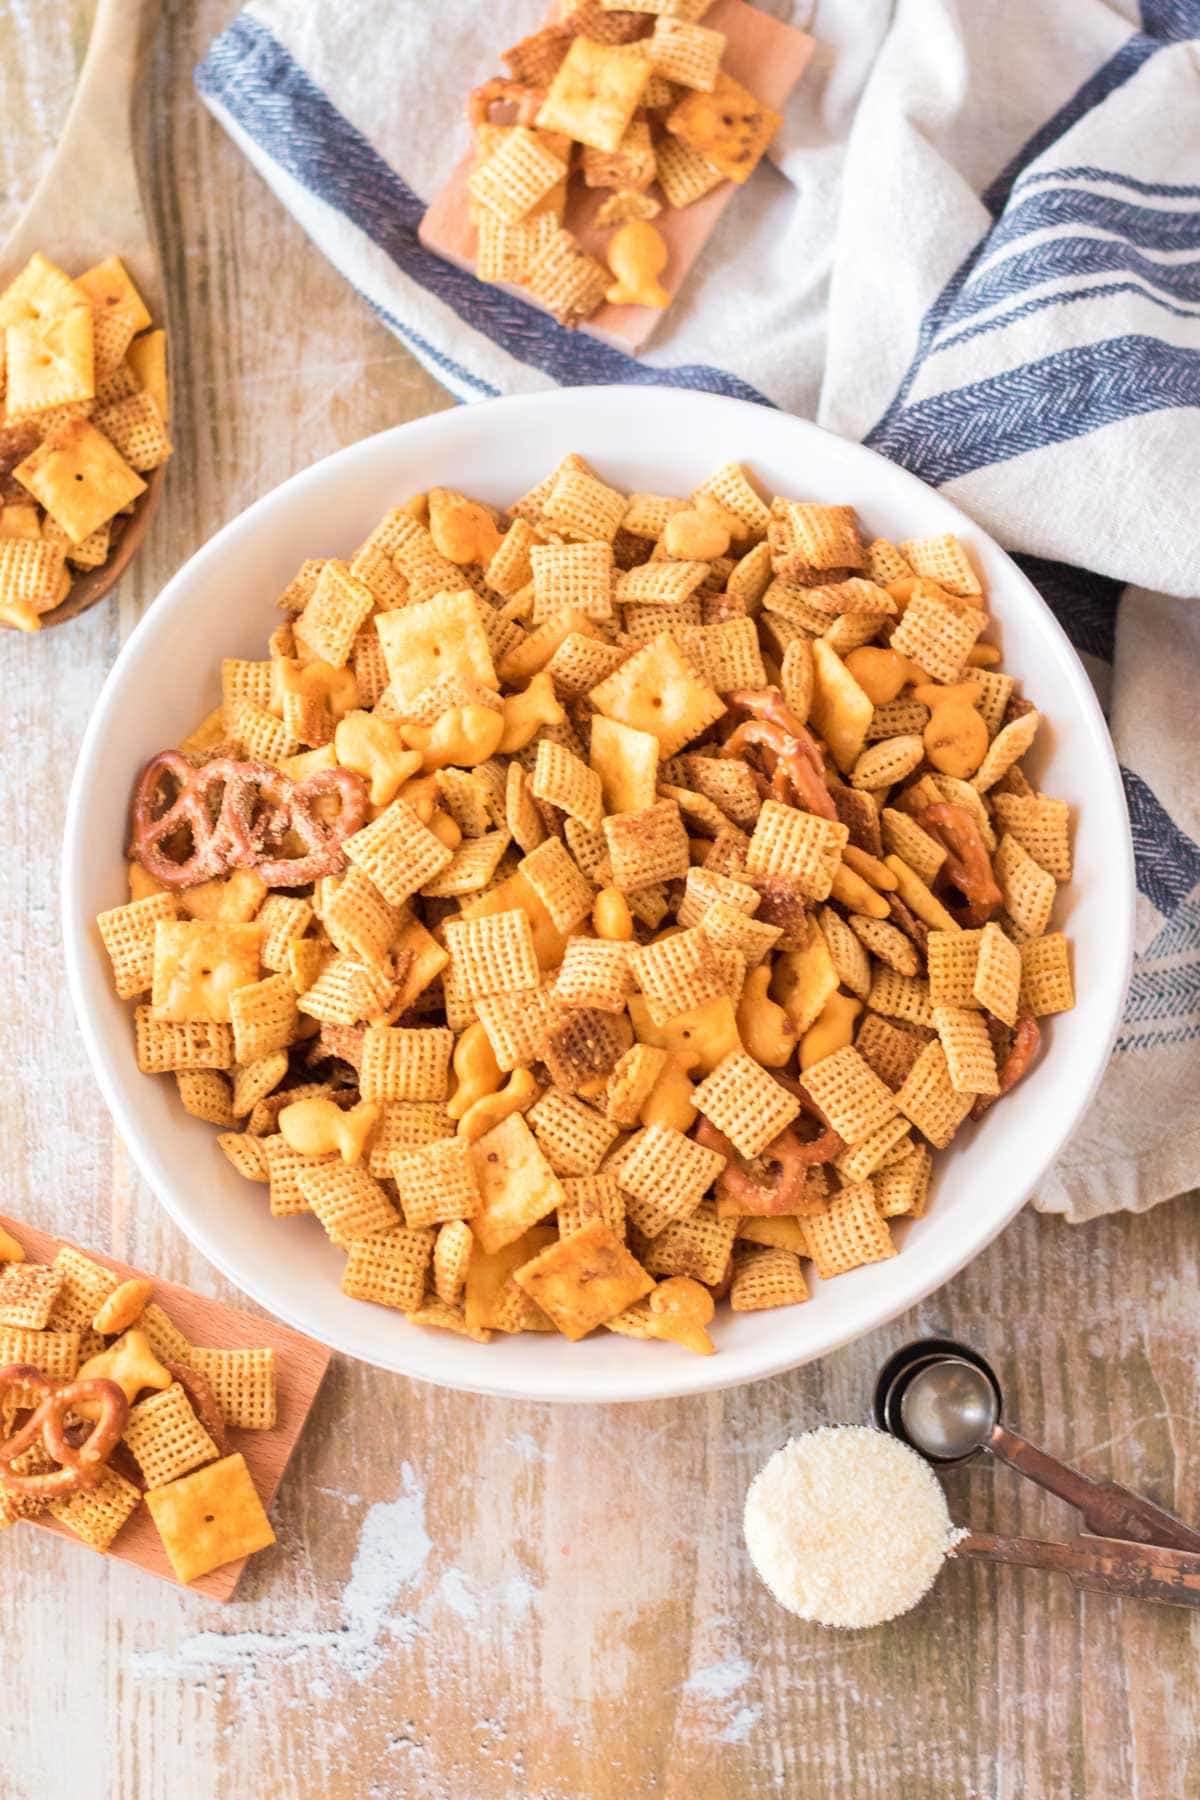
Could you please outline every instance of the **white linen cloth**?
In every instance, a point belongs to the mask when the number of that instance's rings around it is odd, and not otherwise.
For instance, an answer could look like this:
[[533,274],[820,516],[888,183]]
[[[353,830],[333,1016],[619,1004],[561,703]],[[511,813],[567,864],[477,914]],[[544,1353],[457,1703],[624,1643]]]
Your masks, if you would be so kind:
[[428,254],[416,240],[418,220],[465,147],[464,95],[498,68],[498,51],[540,23],[535,0],[252,0],[212,46],[196,75],[200,95],[316,243],[411,350],[462,400],[575,383],[624,380],[706,388],[784,407],[872,445],[944,491],[1017,555],[1079,648],[1106,703],[1126,785],[1138,868],[1138,958],[1124,1022],[1101,1093],[1034,1203],[1078,1220],[1121,1208],[1141,1210],[1200,1182],[1200,1128],[1187,1103],[1200,1097],[1200,785],[1195,780],[1200,635],[1200,536],[1194,522],[1200,486],[1200,0],[883,0],[764,0],[768,10],[813,33],[819,48],[790,103],[771,157],[722,221],[646,354],[637,360],[575,332]]

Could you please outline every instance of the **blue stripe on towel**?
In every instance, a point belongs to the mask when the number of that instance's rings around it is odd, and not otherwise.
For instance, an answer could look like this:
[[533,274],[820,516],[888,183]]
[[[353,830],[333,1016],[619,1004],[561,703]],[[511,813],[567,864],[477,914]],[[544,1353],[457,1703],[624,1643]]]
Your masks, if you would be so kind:
[[1174,199],[1200,198],[1200,186],[1161,182],[1149,183],[1121,172],[1094,166],[1068,166],[1059,169],[1030,172],[1022,176],[1015,185],[1015,192],[1046,182],[1064,183],[1083,180],[1123,187],[1144,196]]
[[955,323],[1030,289],[1051,282],[1116,272],[1133,274],[1152,288],[1159,289],[1181,303],[1200,303],[1200,261],[1163,263],[1150,259],[1121,238],[1090,237],[1070,235],[1049,239],[990,264],[976,279],[963,287],[951,316]]
[[265,27],[241,13],[215,41],[195,74],[200,91],[217,102],[273,163],[366,235],[400,270],[515,358],[542,371],[561,385],[628,383],[705,390],[770,405],[770,401],[750,384],[725,371],[704,365],[652,367],[597,339],[564,329],[546,314],[426,251],[416,235],[426,205],[346,120]]
[[1103,299],[1126,293],[1133,294],[1175,317],[1187,319],[1200,319],[1200,307],[1194,309],[1178,306],[1145,288],[1136,280],[1100,283],[1084,288],[1073,288],[1035,297],[1011,309],[943,338],[931,347],[928,360],[976,338],[1007,327],[1036,312],[1082,300]]
[[1145,781],[1132,771],[1121,766],[1137,868],[1137,882],[1140,890],[1164,916],[1169,918],[1200,883],[1200,848],[1172,819]]

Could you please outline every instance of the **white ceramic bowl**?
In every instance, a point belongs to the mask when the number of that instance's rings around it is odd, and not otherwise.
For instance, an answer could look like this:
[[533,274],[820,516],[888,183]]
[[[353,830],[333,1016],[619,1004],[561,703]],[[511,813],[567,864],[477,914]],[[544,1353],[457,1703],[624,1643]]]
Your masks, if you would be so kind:
[[[537,1400],[624,1401],[698,1392],[766,1376],[818,1357],[890,1319],[950,1278],[1012,1218],[1078,1122],[1101,1076],[1120,1014],[1132,949],[1133,869],[1122,789],[1107,730],[1086,674],[1050,611],[1009,558],[950,503],[880,456],[785,414],[735,400],[661,388],[601,387],[555,391],[461,408],[386,432],[342,451],[278,488],[228,525],[175,576],[126,644],[107,680],[83,743],[70,799],[63,855],[64,926],[71,995],[97,1078],[123,1138],[166,1209],[217,1267],[270,1311],[336,1349],[398,1372],[462,1389]],[[545,1335],[497,1338],[488,1346],[412,1326],[391,1311],[345,1298],[338,1289],[342,1258],[313,1219],[272,1220],[262,1187],[241,1180],[218,1150],[215,1131],[184,1113],[171,1081],[143,1078],[136,1069],[130,1007],[115,998],[93,916],[126,898],[124,851],[130,790],[142,763],[189,728],[218,700],[221,657],[259,657],[279,616],[273,602],[303,558],[346,555],[391,504],[438,483],[503,504],[534,484],[568,451],[580,452],[623,488],[684,494],[725,461],[745,460],[771,491],[857,506],[868,530],[895,539],[954,530],[970,547],[983,573],[1003,641],[1004,663],[1047,714],[1033,760],[1047,790],[1070,801],[1077,819],[1074,880],[1057,905],[1075,948],[1077,1010],[1050,1023],[1036,1073],[939,1159],[928,1216],[898,1230],[900,1256],[819,1285],[806,1306],[741,1316],[719,1310],[714,1358],[600,1332],[578,1345]]]

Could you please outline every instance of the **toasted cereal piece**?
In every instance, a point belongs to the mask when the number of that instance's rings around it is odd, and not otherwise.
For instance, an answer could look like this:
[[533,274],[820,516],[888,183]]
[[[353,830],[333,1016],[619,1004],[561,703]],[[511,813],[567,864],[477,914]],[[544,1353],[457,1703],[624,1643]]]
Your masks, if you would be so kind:
[[0,1265],[0,1326],[42,1330],[48,1327],[63,1283],[63,1273],[56,1267],[23,1262],[7,1262]]
[[164,422],[154,401],[149,394],[139,390],[98,406],[93,416],[93,423],[116,447],[130,467],[143,473],[158,467],[172,455],[172,447]]
[[288,972],[289,967],[289,946],[303,938],[313,922],[314,914],[311,903],[299,897],[272,892],[263,903],[256,920],[262,934],[260,955],[263,966],[276,973]]
[[520,908],[469,919],[446,921],[446,941],[454,969],[472,998],[513,993],[536,986],[540,973],[528,914]]
[[760,900],[759,892],[748,883],[728,877],[704,867],[691,867],[687,873],[684,896],[677,910],[678,923],[685,928],[701,924],[709,909],[719,901],[749,917],[757,910]]
[[[620,188],[613,192],[602,202],[595,216],[595,224],[602,228],[614,228],[635,220],[654,220],[662,211],[662,203],[650,194],[634,189]],[[655,173],[658,167],[655,159]]]
[[402,1221],[394,1206],[378,1182],[360,1167],[345,1165],[339,1161],[318,1162],[310,1158],[295,1170],[295,1184],[309,1208],[319,1219],[333,1243],[345,1246],[357,1239],[373,1237],[396,1229]]
[[614,1177],[605,1172],[563,1178],[562,1184],[565,1198],[558,1211],[559,1237],[567,1237],[594,1219],[601,1219],[622,1243],[626,1235],[625,1202],[619,1186]]
[[611,542],[604,540],[543,545],[533,545],[529,552],[534,590],[533,619],[537,625],[567,610],[577,611],[587,619],[604,620],[612,617],[613,563]]
[[443,870],[421,889],[422,895],[429,898],[456,897],[480,892],[491,884],[511,842],[511,833],[507,829],[488,833],[481,837],[465,839],[453,852],[450,861]]
[[500,58],[513,80],[535,88],[545,87],[562,62],[571,41],[572,33],[562,24],[548,24],[501,53]]
[[185,1110],[192,1116],[226,1130],[234,1126],[236,1119],[231,1088],[226,1078],[214,1070],[179,1070],[175,1078],[180,1098]]
[[620,1151],[617,1165],[608,1165],[624,1191],[634,1199],[661,1205],[669,1219],[683,1218],[693,1211],[725,1166],[725,1158],[670,1127],[656,1123],[637,1132]]
[[[972,1001],[1011,1027],[1016,1024],[1022,977],[1022,959],[1020,951],[995,922],[989,921],[982,929],[979,937],[978,954],[972,988]],[[935,998],[931,976],[931,999]],[[955,1001],[949,1004],[967,1004]]]
[[272,1217],[290,1217],[312,1211],[311,1205],[300,1185],[300,1175],[318,1166],[332,1165],[336,1157],[332,1152],[319,1158],[304,1155],[294,1150],[278,1132],[261,1138],[261,1156],[269,1186],[269,1206]]
[[442,1223],[436,1235],[432,1257],[433,1282],[436,1294],[444,1304],[455,1305],[461,1302],[474,1241],[474,1237],[468,1224],[460,1219]]
[[487,566],[486,573],[488,584],[496,592],[510,599],[533,578],[531,555],[532,548],[540,541],[539,535],[526,519],[515,518],[502,537]]
[[675,639],[664,632],[640,650],[589,693],[588,699],[600,714],[657,737],[663,759],[673,755],[725,713],[724,704],[710,686],[694,674]]
[[515,1111],[469,1146],[481,1197],[479,1208],[470,1224],[483,1251],[489,1256],[515,1241],[563,1202],[563,1187],[521,1113]]
[[590,829],[599,829],[603,818],[603,807],[600,777],[569,750],[542,737],[537,741],[536,760],[531,783],[533,795],[556,807]]
[[228,999],[236,1060],[242,1066],[286,1049],[295,1039],[298,1021],[296,993],[290,979],[282,974],[275,974],[255,983],[235,989]]
[[755,622],[748,618],[733,618],[715,624],[681,629],[678,640],[703,677],[719,695],[726,695],[743,688],[761,688],[767,684]]
[[1019,948],[1020,968],[1020,1010],[1039,1018],[1071,1010],[1075,1003],[1068,941],[1060,931],[1024,942]]
[[866,1138],[842,1151],[835,1160],[835,1165],[844,1182],[855,1182],[864,1180],[876,1171],[898,1145],[911,1142],[909,1122],[898,1113]]
[[702,928],[694,927],[644,946],[628,945],[628,965],[644,996],[654,1023],[660,1026],[726,992],[724,973]]
[[941,1041],[935,1040],[925,1046],[894,1100],[900,1109],[936,1148],[945,1148],[970,1110],[974,1097],[958,1091],[951,1082],[946,1054]]
[[[911,698],[903,697],[875,707],[867,733],[867,741],[878,748],[884,740],[915,737],[919,739],[931,716],[929,707]],[[897,776],[896,780],[902,780],[904,776]],[[914,761],[913,768],[920,765]]]
[[592,1218],[577,1231],[551,1245],[514,1271],[513,1279],[571,1341],[576,1341],[650,1292],[656,1284],[602,1218]]
[[615,580],[615,598],[623,605],[638,603],[679,608],[698,591],[708,575],[710,565],[704,561],[684,560],[661,560],[635,566],[623,572]]
[[46,1510],[75,1535],[102,1553],[107,1551],[124,1525],[138,1508],[142,1498],[141,1490],[112,1467],[106,1467],[95,1486],[78,1489],[66,1496],[50,1501]]
[[1005,909],[1022,939],[1038,938],[1044,934],[1053,908],[1056,891],[1054,877],[1041,867],[1014,836],[1006,831],[1002,837],[993,860],[993,871],[1004,898]]
[[549,837],[521,860],[518,866],[521,874],[537,896],[549,915],[557,932],[567,934],[590,913],[595,891],[592,883],[581,871],[559,839]]
[[479,1191],[467,1144],[460,1138],[446,1138],[437,1142],[400,1152],[393,1157],[391,1171],[403,1207],[405,1224],[411,1229],[419,1229],[457,1219],[469,1219],[479,1207]]
[[604,1082],[619,1058],[629,1046],[632,1032],[627,1018],[594,1008],[564,1008],[560,1020],[547,1034],[542,1047],[542,1056],[554,1086],[566,1092],[589,1090],[592,1083]]
[[665,1049],[645,1043],[635,1043],[617,1062],[609,1077],[605,1094],[605,1110],[619,1127],[627,1129],[637,1125],[640,1112],[666,1066],[667,1054]]
[[245,700],[264,708],[270,708],[274,689],[274,665],[271,660],[259,661],[231,658],[224,658],[221,663],[222,695],[223,706],[233,709],[241,701]]
[[662,799],[640,811],[613,813],[603,818],[603,827],[612,865],[612,883],[625,893],[659,882],[686,878],[690,865],[688,841],[678,805],[673,799]]
[[929,581],[919,580],[892,635],[891,647],[914,661],[936,681],[952,684],[959,678],[968,654],[987,622],[987,617],[979,607],[957,600]]
[[233,1033],[230,1024],[199,1020],[181,1022],[160,1020],[154,1016],[150,1005],[141,1005],[135,1010],[136,1051],[139,1070],[146,1074],[166,1073],[182,1069],[232,1069],[235,1059]]
[[890,968],[903,975],[911,977],[919,974],[920,958],[912,941],[894,926],[886,922],[852,913],[848,921],[850,927],[867,950]]
[[798,1256],[785,1249],[765,1247],[734,1251],[732,1281],[729,1298],[733,1311],[755,1311],[802,1303],[810,1297]]
[[138,1328],[142,1331],[160,1362],[190,1365],[193,1347],[184,1335],[156,1303],[151,1302],[143,1308],[137,1320]]
[[358,633],[375,606],[375,597],[370,587],[352,575],[347,565],[334,559],[324,562],[313,591],[303,611],[296,620],[296,633],[316,655],[335,668],[345,667]]
[[[61,1383],[74,1378],[78,1367],[81,1336],[80,1329],[62,1329],[60,1319],[56,1317],[53,1328],[36,1330],[19,1327],[0,1326],[0,1365],[29,1364],[54,1381]],[[16,1387],[11,1396],[19,1407],[36,1407],[41,1397]],[[56,1302],[56,1313],[61,1312],[66,1283]],[[61,1250],[53,1266],[60,1268]],[[87,1261],[77,1252],[73,1252],[80,1261]]]
[[154,973],[156,928],[160,921],[172,921],[177,917],[174,895],[164,892],[127,903],[97,915],[96,923],[112,966],[117,995],[123,999],[135,998],[151,988]]
[[529,779],[515,758],[509,763],[506,780],[505,809],[506,827],[518,846],[527,853],[535,849],[544,841],[546,829],[541,812],[532,794]]
[[1022,796],[994,792],[992,802],[1001,829],[1015,838],[1036,862],[1060,883],[1071,880],[1070,810],[1066,803],[1043,795]]
[[887,1222],[879,1216],[872,1182],[867,1180],[846,1185],[833,1199],[824,1215],[804,1221],[805,1239],[818,1276],[826,1280],[865,1264],[889,1258],[897,1253]]
[[314,945],[310,963],[301,956],[309,939],[291,947],[293,990],[305,983],[296,1002],[299,1011],[323,1024],[353,1026],[361,1021],[374,1022],[396,1004],[396,982],[387,968],[377,968],[341,953],[328,957],[328,946]]
[[748,766],[739,760],[709,757],[691,752],[683,758],[687,779],[695,791],[713,802],[733,825],[742,828],[752,828],[757,818],[760,800],[753,776]]
[[169,1387],[153,1394],[130,1409],[123,1437],[136,1460],[148,1488],[161,1487],[220,1455],[218,1447],[194,1412],[183,1387],[176,1381]]
[[729,1267],[738,1220],[719,1217],[712,1201],[700,1203],[690,1216],[666,1221],[643,1249],[644,1265],[650,1274],[669,1277],[687,1277],[713,1288],[721,1283]]
[[928,981],[920,978],[908,978],[884,966],[877,971],[867,1003],[869,1010],[912,1025],[932,1028],[933,1022]]
[[526,217],[567,175],[567,164],[549,149],[540,135],[520,125],[505,133],[498,148],[470,173],[466,185],[473,199],[507,224],[514,224]]
[[439,1298],[426,1294],[419,1307],[406,1312],[406,1318],[410,1324],[446,1330],[471,1338],[474,1342],[487,1343],[491,1342],[491,1330],[468,1325],[463,1307],[445,1303]]
[[932,1166],[932,1154],[925,1144],[915,1144],[902,1159],[877,1173],[873,1178],[878,1209],[883,1219],[901,1215],[917,1218],[923,1216],[926,1206]]
[[870,959],[860,940],[850,928],[850,924],[830,907],[824,906],[818,915],[820,926],[840,982],[859,998],[866,1000],[871,990],[872,980]]
[[453,1045],[453,1033],[447,1029],[369,1026],[364,1034],[360,1081],[361,1098],[370,1101],[444,1101],[448,1091],[449,1063]]
[[580,1176],[596,1173],[618,1134],[619,1128],[602,1114],[574,1096],[551,1088],[531,1107],[525,1116],[552,1169],[558,1176]]
[[378,1180],[393,1177],[396,1159],[413,1149],[435,1144],[454,1135],[454,1125],[441,1102],[388,1101],[381,1104],[380,1116],[368,1152],[368,1171]]
[[982,936],[981,930],[930,930],[927,945],[929,995],[932,1006],[971,1007],[976,1004],[974,990]]
[[561,132],[581,143],[612,154],[617,151],[650,79],[651,64],[639,48],[631,45],[600,44],[586,37],[575,37],[553,77],[535,122],[543,130]]
[[1042,716],[1034,709],[1014,719],[1001,730],[993,740],[983,762],[972,779],[971,785],[981,794],[986,793],[1022,758],[1035,740]]
[[[977,691],[975,705],[987,727],[989,736],[994,739],[1003,725],[1005,713],[1014,690],[1015,683],[1012,677],[990,668],[970,666],[967,672]],[[972,655],[990,646],[977,645]]]
[[527,263],[523,285],[562,324],[569,327],[590,316],[603,302],[609,282],[609,272],[603,264],[587,253],[571,231],[559,226]]
[[275,1543],[275,1537],[241,1453],[234,1453],[147,1493],[146,1501],[177,1579],[186,1584],[229,1562],[237,1560]]
[[666,118],[667,131],[715,167],[721,176],[742,184],[748,179],[782,122],[779,114],[763,104],[722,69],[716,70],[711,90],[689,92]]
[[714,189],[726,178],[724,172],[690,145],[676,138],[661,139],[656,148],[656,168],[657,178],[670,207],[677,209],[685,208]]
[[890,737],[873,744],[859,756],[851,773],[851,786],[868,790],[886,789],[904,780],[919,767],[924,758],[925,750],[922,738],[917,734],[903,734]]
[[736,1050],[727,1055],[693,1092],[694,1105],[731,1141],[740,1155],[748,1160],[758,1155],[798,1116],[801,1102],[743,1050]]
[[550,1033],[562,1024],[566,1011],[556,999],[553,985],[479,996],[475,1003],[479,1020],[483,1025],[500,1068],[506,1072],[540,1058]]
[[958,1093],[998,1095],[999,1087],[994,1050],[983,1016],[979,1011],[960,1007],[934,1006],[935,1026],[945,1054],[951,1085]]
[[234,1070],[231,1109],[236,1119],[244,1117],[277,1088],[288,1072],[288,1056],[284,1049],[260,1057]]
[[770,798],[763,803],[747,853],[747,870],[756,877],[788,877],[809,898],[820,900],[828,896],[850,833],[844,824],[802,811]]
[[622,646],[608,643],[602,639],[586,637],[574,630],[564,638],[545,667],[554,683],[556,693],[563,699],[577,699],[612,674],[627,658],[628,653]]
[[888,852],[901,858],[926,883],[933,881],[946,858],[946,849],[905,813],[893,808],[884,807],[881,816],[881,826],[884,844]]
[[960,929],[958,923],[931,890],[900,857],[889,855],[884,859],[886,867],[891,870],[897,880],[896,898],[929,929],[952,931]]
[[656,20],[653,34],[647,45],[647,54],[656,72],[666,79],[692,90],[711,94],[716,84],[727,41],[723,33],[705,28],[682,18],[660,14]]
[[937,584],[949,593],[959,598],[972,598],[982,593],[981,583],[961,541],[950,532],[940,536],[903,541],[899,549],[912,572]]
[[833,1128],[849,1146],[859,1144],[887,1123],[896,1111],[897,1099],[854,1046],[847,1045],[808,1067],[804,1072],[804,1085]]
[[588,937],[571,937],[568,941],[555,987],[556,998],[566,1007],[590,1007],[614,1013],[622,1012],[631,987],[631,979],[624,942],[600,940]]
[[747,972],[758,966],[766,955],[778,944],[783,934],[779,926],[750,918],[738,908],[722,900],[717,900],[704,912],[702,924],[705,935],[718,949],[737,951],[744,959]]

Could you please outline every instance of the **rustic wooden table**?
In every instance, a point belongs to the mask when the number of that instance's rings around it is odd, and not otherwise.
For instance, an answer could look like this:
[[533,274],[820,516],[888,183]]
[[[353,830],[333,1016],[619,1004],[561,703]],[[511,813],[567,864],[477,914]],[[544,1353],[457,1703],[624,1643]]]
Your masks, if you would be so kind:
[[[800,1624],[773,1604],[749,1571],[738,1528],[743,1489],[765,1456],[796,1428],[863,1417],[879,1361],[910,1334],[948,1330],[994,1358],[1019,1425],[1091,1473],[1114,1476],[1194,1514],[1200,1489],[1200,1405],[1197,1401],[1199,1213],[1185,1201],[1078,1229],[1027,1212],[960,1277],[905,1319],[812,1368],[707,1400],[604,1410],[504,1404],[428,1389],[337,1359],[274,1511],[280,1547],[255,1561],[229,1608],[190,1598],[33,1530],[8,1533],[0,1547],[0,1788],[5,1800],[308,1800],[312,1796],[559,1800],[776,1794],[861,1800],[1098,1796],[1163,1800],[1200,1791],[1196,1620],[1185,1612],[1085,1596],[1036,1573],[951,1566],[922,1610],[888,1628],[842,1637]],[[297,469],[360,436],[447,405],[447,400],[317,254],[195,100],[190,71],[232,10],[232,0],[167,0],[145,95],[150,200],[165,257],[173,345],[176,459],[148,545],[115,600],[62,631],[0,644],[5,732],[0,784],[7,849],[0,861],[0,1153],[6,1210],[227,1299],[236,1297],[166,1219],[115,1136],[87,1066],[61,975],[56,859],[69,778],[87,714],[121,641],[171,572],[230,516]],[[6,0],[0,14],[0,236],[28,190],[63,118],[91,8]],[[982,1528],[1061,1536],[1071,1518],[1005,1472],[982,1467],[949,1482],[954,1515]]]

